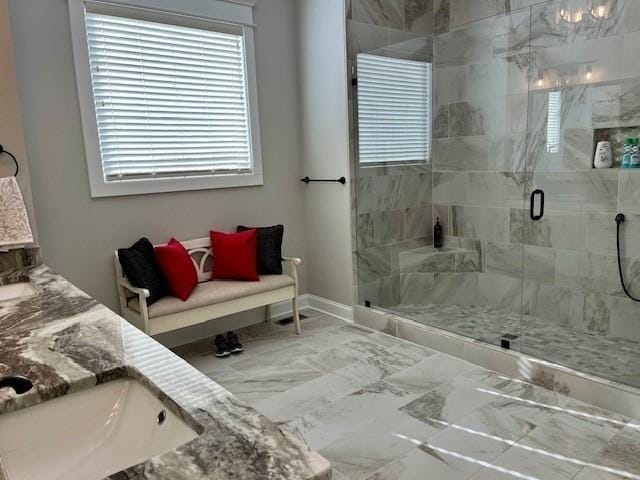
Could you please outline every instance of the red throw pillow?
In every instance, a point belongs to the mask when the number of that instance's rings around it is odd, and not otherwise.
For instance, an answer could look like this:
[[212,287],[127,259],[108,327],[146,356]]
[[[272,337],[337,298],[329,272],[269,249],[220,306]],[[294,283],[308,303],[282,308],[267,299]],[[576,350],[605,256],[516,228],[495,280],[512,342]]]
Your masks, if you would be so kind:
[[251,229],[242,232],[229,234],[212,231],[210,232],[213,258],[213,264],[212,279],[227,279],[253,281],[259,281],[257,262],[257,229]]
[[189,254],[182,244],[173,237],[166,245],[155,247],[156,260],[165,276],[169,284],[170,289],[175,296],[184,301],[188,299],[198,282],[197,273],[192,260]]

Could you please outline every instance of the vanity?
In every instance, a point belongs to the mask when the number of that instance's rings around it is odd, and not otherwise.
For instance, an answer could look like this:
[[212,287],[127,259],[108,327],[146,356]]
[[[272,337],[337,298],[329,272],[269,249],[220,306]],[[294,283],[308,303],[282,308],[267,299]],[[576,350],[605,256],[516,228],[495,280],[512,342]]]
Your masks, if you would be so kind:
[[207,479],[331,479],[331,468],[329,462],[161,345],[41,263],[37,252],[17,251],[14,258],[0,257],[0,310],[0,377],[24,376],[31,385],[20,395],[10,386],[0,389],[0,480],[64,479],[73,480],[114,479],[192,480]]

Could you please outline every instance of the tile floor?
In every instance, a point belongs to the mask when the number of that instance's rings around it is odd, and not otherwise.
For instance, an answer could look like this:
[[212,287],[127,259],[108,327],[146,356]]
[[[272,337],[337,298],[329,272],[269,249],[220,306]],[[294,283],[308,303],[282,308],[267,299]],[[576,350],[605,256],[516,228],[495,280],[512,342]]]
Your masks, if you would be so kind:
[[261,324],[240,331],[246,352],[226,359],[217,359],[208,351],[210,341],[195,343],[175,350],[198,369],[300,438],[332,462],[335,479],[404,480],[422,479],[525,480],[565,479],[590,480],[640,479],[640,423],[624,417],[520,381],[513,380],[453,357],[325,315],[306,312],[311,316],[303,321],[303,336],[294,336],[291,325]]
[[609,337],[582,332],[570,326],[564,326],[554,322],[531,316],[505,312],[484,306],[432,305],[400,305],[388,308],[388,311],[421,323],[446,330],[475,339],[480,339],[495,345],[500,345],[500,340],[506,332],[521,336],[518,340],[512,343],[512,348],[521,351],[526,354],[621,383],[640,387],[640,343],[629,339]]

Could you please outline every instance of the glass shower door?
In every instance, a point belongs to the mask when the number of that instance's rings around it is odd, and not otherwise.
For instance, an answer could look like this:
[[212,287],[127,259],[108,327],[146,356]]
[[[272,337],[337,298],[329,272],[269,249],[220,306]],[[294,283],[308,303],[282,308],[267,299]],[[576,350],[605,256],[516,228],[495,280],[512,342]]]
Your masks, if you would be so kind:
[[[587,9],[569,16],[561,1],[532,7],[532,43],[526,171],[530,178],[528,195],[537,190],[544,192],[544,213],[539,217],[524,216],[523,352],[538,358],[625,383],[640,387],[640,326],[637,322],[640,306],[625,296],[620,282],[617,262],[615,217],[617,212],[625,213],[628,219],[622,227],[623,269],[631,290],[640,295],[640,284],[637,280],[640,252],[638,234],[640,227],[637,174],[632,170],[620,168],[621,147],[625,137],[640,137],[640,71],[634,58],[626,54],[637,41],[640,23],[627,21],[638,9],[638,2],[626,0],[590,2],[594,10]],[[597,169],[592,165],[597,141],[611,141],[614,161],[613,168]]]
[[434,251],[431,257],[421,259],[413,253],[408,265],[419,272],[405,271],[405,276],[430,275],[431,288],[416,297],[423,305],[401,304],[398,309],[424,323],[497,345],[519,348],[522,309],[525,197],[529,185],[525,168],[528,103],[528,78],[530,26],[530,10],[526,8],[457,26],[434,38],[434,126],[432,174],[433,186],[433,215],[444,227],[444,248]]
[[[530,8],[525,9],[452,26],[448,30],[420,40],[422,57],[410,59],[431,63],[431,104],[427,156],[422,160],[394,155],[377,162],[375,156],[385,155],[383,148],[386,141],[407,134],[406,127],[400,131],[367,129],[368,122],[393,125],[388,116],[392,110],[382,98],[380,107],[365,115],[360,110],[363,104],[371,111],[371,99],[364,88],[366,69],[358,69],[352,99],[354,125],[355,231],[358,303],[388,310],[421,323],[499,345],[506,341],[510,348],[519,348],[523,291],[523,240],[529,181],[525,167],[528,105],[528,77],[530,57]],[[376,82],[408,93],[415,85],[417,77],[402,61],[394,68],[390,59],[382,60],[355,53],[352,58],[354,68],[361,59],[363,65],[390,73]],[[360,53],[393,56],[411,35],[403,35],[400,43]],[[442,248],[434,248],[433,229],[435,222],[440,222],[444,234]]]

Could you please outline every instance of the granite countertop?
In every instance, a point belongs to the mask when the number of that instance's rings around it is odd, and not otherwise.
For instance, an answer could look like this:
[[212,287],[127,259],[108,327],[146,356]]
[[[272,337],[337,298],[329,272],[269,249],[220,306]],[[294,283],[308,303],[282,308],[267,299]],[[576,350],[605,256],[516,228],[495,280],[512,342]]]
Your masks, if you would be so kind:
[[110,476],[113,480],[136,479],[165,480],[236,479],[310,479],[329,480],[331,476],[330,464],[326,460],[171,352],[45,266],[41,265],[7,272],[15,278],[29,278],[38,291],[38,295],[0,305],[0,375],[19,374],[27,376],[34,383],[34,389],[22,395],[17,395],[10,389],[0,390],[0,414],[19,409],[116,379],[127,377],[136,378],[200,434],[197,438],[169,452]]

